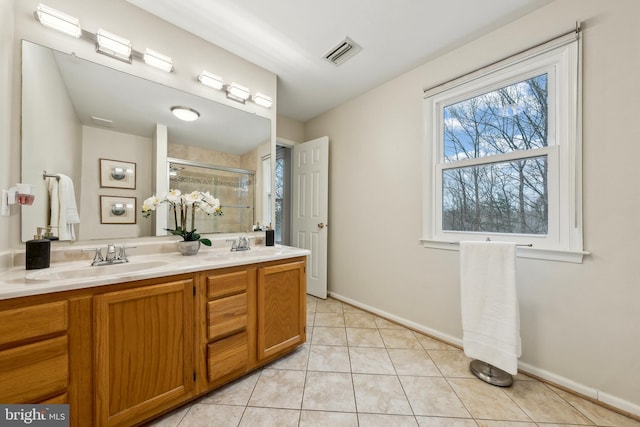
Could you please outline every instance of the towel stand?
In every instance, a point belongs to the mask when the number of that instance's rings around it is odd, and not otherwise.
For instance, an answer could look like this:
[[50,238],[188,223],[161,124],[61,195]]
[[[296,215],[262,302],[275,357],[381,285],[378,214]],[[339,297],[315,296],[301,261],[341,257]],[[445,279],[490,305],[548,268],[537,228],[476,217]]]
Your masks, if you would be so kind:
[[470,363],[470,369],[473,374],[480,379],[492,385],[503,387],[508,387],[512,385],[513,381],[512,375],[490,364],[476,359]]

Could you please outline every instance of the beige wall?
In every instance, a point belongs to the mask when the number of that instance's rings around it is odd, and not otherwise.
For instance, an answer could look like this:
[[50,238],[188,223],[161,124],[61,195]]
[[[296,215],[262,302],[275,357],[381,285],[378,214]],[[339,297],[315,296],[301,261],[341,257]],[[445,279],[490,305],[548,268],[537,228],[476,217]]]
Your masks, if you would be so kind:
[[458,252],[421,248],[422,224],[422,178],[423,141],[422,90],[566,32],[580,19],[584,27],[584,248],[592,253],[580,264],[518,259],[518,288],[521,312],[522,366],[535,373],[626,410],[640,414],[640,285],[636,260],[640,245],[640,188],[636,174],[640,148],[640,128],[634,124],[640,114],[638,84],[640,33],[636,21],[640,13],[638,0],[557,0],[549,5],[403,75],[305,124],[305,140],[328,134],[331,140],[330,187],[329,291],[412,323],[417,327],[458,342],[461,338]]
[[[4,188],[20,180],[20,75],[20,40],[24,39],[68,53],[74,53],[79,57],[177,88],[271,119],[272,123],[271,140],[275,144],[275,121],[277,114],[277,79],[274,74],[149,14],[123,0],[49,0],[45,4],[79,18],[84,29],[94,33],[100,26],[114,33],[129,38],[135,50],[143,50],[148,47],[173,57],[175,72],[168,74],[135,60],[132,64],[126,64],[96,53],[93,44],[84,40],[75,39],[44,27],[34,20],[33,13],[40,0],[2,0],[1,5],[1,55],[3,59],[0,74],[0,84],[3,89],[0,107],[0,123],[9,123],[8,127],[2,126],[1,182]],[[274,107],[268,110],[251,103],[244,105],[228,100],[222,92],[214,91],[198,83],[195,77],[204,69],[220,74],[227,81],[236,81],[256,91],[267,94],[274,99]],[[20,247],[20,208],[13,206],[10,217],[0,217],[0,239],[0,252]]]
[[304,124],[296,120],[282,115],[278,115],[277,120],[277,138],[283,138],[290,141],[300,142],[304,142]]

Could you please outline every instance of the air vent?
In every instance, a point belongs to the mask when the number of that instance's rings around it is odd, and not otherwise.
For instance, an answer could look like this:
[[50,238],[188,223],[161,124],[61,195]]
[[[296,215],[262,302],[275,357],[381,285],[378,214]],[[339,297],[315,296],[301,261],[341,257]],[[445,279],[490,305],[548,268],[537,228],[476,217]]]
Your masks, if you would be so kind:
[[331,49],[330,49],[328,53],[324,55],[324,58],[337,66],[342,64],[359,52],[362,48],[352,40],[347,37],[344,40]]
[[94,116],[91,116],[91,120],[93,124],[97,126],[109,128],[113,126],[113,121],[108,119],[98,117]]

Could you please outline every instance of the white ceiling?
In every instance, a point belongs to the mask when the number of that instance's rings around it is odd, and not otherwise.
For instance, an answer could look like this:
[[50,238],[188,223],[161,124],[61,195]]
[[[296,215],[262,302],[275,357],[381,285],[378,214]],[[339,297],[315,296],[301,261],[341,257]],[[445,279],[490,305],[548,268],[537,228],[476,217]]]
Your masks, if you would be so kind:
[[[278,113],[304,122],[362,93],[427,61],[552,1],[548,0],[327,0],[321,1],[299,0],[127,0],[128,2],[234,53],[278,75]],[[362,46],[362,51],[344,64],[336,66],[322,57],[346,36]]]

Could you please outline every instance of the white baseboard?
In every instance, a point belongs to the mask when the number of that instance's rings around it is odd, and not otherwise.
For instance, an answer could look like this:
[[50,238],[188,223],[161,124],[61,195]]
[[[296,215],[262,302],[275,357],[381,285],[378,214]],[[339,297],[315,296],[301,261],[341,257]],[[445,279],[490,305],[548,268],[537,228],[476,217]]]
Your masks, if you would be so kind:
[[[519,361],[518,366],[523,372],[532,374],[553,384],[561,386],[576,393],[581,395],[603,403],[624,412],[632,414],[636,416],[640,416],[640,405],[625,400],[561,376],[524,362]],[[462,339],[458,338],[424,326],[359,302],[330,291],[329,296],[353,306],[375,314],[409,328],[441,340],[445,342],[462,348]]]

